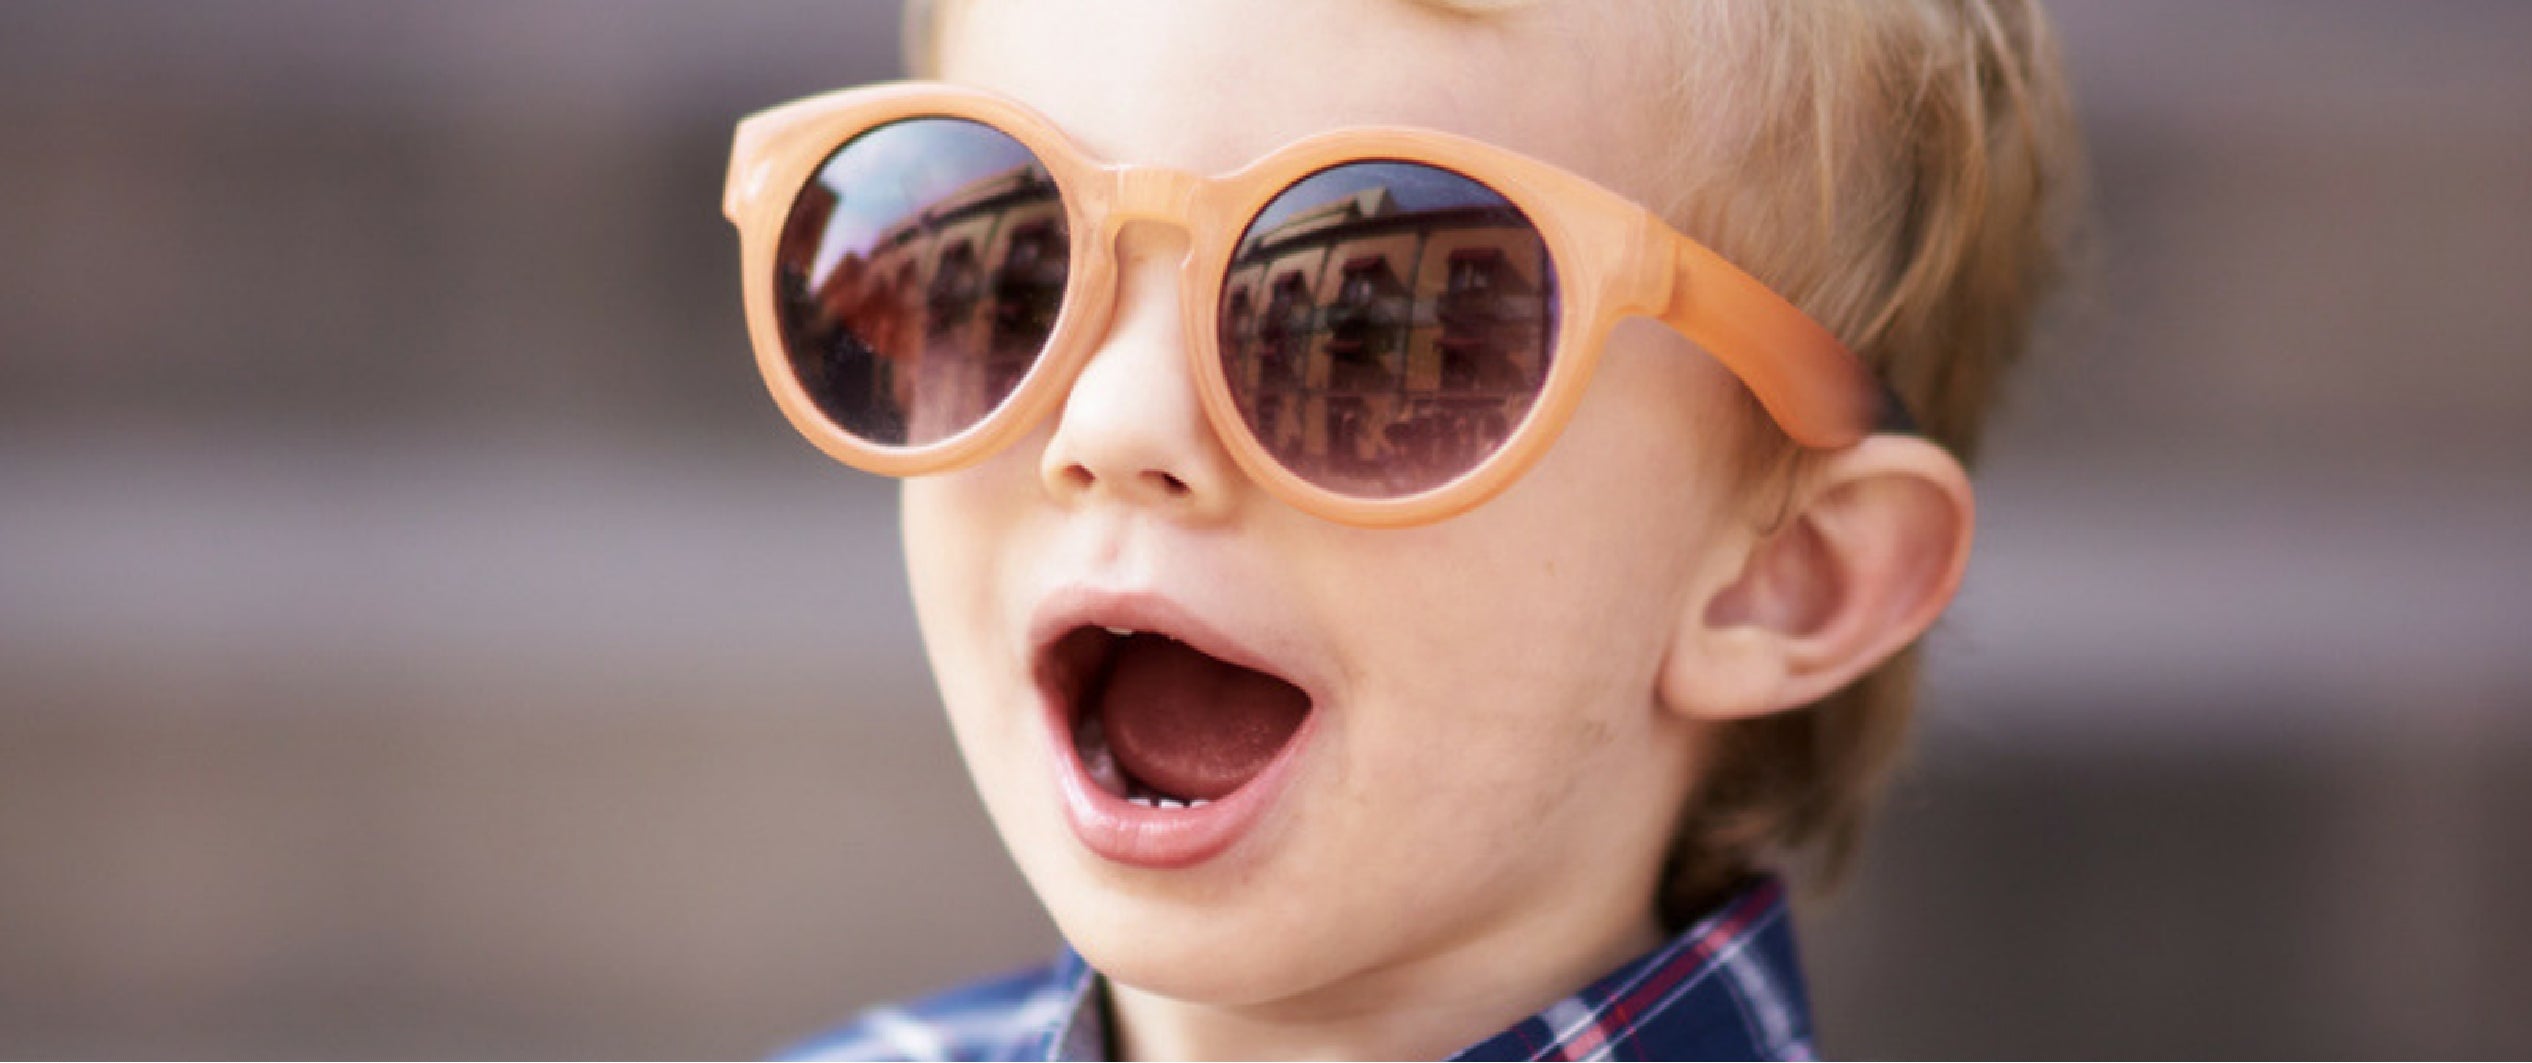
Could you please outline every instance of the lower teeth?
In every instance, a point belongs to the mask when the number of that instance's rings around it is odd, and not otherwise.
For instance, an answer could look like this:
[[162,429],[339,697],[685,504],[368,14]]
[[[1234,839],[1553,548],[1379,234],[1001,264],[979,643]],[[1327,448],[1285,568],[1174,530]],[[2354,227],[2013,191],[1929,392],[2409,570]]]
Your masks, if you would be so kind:
[[1172,811],[1202,808],[1211,802],[1207,799],[1180,799],[1162,795],[1128,779],[1106,742],[1103,723],[1095,714],[1085,714],[1076,727],[1075,744],[1080,753],[1086,773],[1100,787],[1141,807]]
[[1106,742],[1103,723],[1095,713],[1085,713],[1076,726],[1075,744],[1080,753],[1086,773],[1100,787],[1141,807],[1173,811],[1199,809],[1211,803],[1209,799],[1180,799],[1159,794],[1128,778]]

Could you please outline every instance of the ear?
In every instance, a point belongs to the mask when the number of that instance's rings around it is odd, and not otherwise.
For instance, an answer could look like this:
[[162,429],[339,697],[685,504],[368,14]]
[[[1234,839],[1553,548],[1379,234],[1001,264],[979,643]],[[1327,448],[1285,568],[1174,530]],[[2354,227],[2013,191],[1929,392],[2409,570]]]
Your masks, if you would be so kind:
[[1721,555],[1690,593],[1659,678],[1661,701],[1673,710],[1703,720],[1745,718],[1809,705],[1843,687],[1894,655],[1926,631],[1952,600],[1965,567],[1974,530],[1974,501],[1965,470],[1948,452],[1921,437],[1877,434],[1810,465],[1798,479],[1782,521]]

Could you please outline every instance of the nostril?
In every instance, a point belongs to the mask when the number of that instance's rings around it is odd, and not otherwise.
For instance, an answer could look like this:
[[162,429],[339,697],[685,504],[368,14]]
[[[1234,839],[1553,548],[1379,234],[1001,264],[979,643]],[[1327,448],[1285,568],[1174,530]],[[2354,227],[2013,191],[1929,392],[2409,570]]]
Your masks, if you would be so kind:
[[[1163,497],[1178,498],[1192,493],[1192,486],[1178,475],[1159,470],[1145,470],[1138,475],[1139,481]],[[1086,491],[1096,486],[1100,477],[1084,464],[1074,463],[1064,465],[1058,474],[1068,488],[1077,491]]]

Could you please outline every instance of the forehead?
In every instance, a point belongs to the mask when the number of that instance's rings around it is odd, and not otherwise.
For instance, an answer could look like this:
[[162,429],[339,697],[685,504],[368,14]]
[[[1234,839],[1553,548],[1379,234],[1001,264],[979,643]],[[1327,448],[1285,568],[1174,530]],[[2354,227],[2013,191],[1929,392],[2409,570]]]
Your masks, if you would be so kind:
[[1013,95],[1048,115],[1087,150],[1109,159],[1213,173],[1229,171],[1296,138],[1333,127],[1377,124],[1418,126],[1473,136],[1557,163],[1640,199],[1649,197],[1656,141],[1678,134],[1661,119],[1665,87],[1645,8],[1634,2],[1555,0],[1481,17],[1459,16],[1398,0],[975,0],[950,8],[937,43],[941,77]]

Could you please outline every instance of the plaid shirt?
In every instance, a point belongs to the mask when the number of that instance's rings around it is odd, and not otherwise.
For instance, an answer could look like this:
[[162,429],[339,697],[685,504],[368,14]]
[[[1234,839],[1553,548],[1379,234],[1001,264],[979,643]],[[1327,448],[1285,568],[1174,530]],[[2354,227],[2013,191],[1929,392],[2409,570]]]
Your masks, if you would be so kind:
[[[1465,1060],[1691,1059],[1809,1059],[1812,1055],[1807,998],[1797,964],[1784,887],[1778,879],[1758,880],[1666,945],[1617,969],[1585,989],[1450,1057]],[[976,985],[908,1006],[874,1009],[846,1028],[799,1047],[791,1059],[1103,1060],[1110,1058],[1100,978],[1069,950],[1052,965]]]

